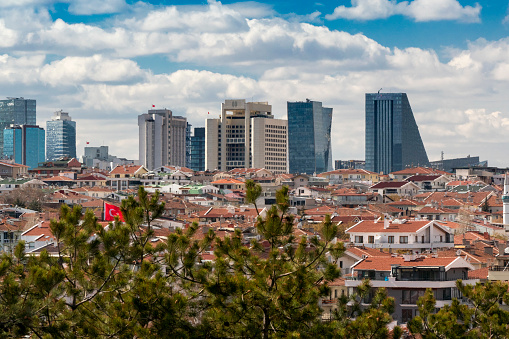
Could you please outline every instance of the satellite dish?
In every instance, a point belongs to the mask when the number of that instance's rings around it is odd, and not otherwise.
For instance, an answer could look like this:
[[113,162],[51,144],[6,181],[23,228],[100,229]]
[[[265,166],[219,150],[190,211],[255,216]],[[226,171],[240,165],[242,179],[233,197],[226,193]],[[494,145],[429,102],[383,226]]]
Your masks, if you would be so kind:
[[459,256],[461,255],[461,250],[458,249],[456,252],[456,255]]
[[506,247],[504,250],[504,254],[509,254],[509,247]]

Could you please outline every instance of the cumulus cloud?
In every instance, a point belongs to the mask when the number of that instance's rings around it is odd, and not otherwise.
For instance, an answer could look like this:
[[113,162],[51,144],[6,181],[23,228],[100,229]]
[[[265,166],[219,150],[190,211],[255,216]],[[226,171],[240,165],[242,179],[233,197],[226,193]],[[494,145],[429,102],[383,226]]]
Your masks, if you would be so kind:
[[480,18],[481,6],[477,3],[473,6],[463,6],[456,0],[418,0],[398,2],[395,0],[351,0],[351,6],[349,7],[343,5],[336,7],[333,13],[325,16],[326,20],[333,20],[341,18],[345,19],[362,20],[384,19],[394,15],[402,15],[411,18],[417,22],[447,20],[451,20],[467,22],[479,22]]

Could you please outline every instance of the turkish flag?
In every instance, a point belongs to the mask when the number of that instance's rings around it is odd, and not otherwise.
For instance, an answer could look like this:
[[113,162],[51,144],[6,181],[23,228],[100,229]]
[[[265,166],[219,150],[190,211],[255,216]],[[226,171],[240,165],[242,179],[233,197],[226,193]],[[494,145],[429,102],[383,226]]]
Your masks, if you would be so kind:
[[113,221],[115,220],[115,216],[119,216],[120,221],[124,222],[125,221],[121,212],[120,207],[116,206],[112,204],[104,203],[104,220],[107,221]]

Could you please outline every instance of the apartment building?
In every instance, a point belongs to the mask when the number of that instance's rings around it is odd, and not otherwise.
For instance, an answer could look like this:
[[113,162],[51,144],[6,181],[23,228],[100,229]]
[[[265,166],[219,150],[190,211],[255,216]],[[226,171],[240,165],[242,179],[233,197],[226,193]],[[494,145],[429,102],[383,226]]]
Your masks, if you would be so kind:
[[205,130],[205,161],[207,170],[214,170],[229,171],[236,168],[264,168],[275,174],[288,173],[287,148],[288,143],[287,120],[275,119],[272,113],[272,106],[265,102],[247,102],[243,99],[238,100],[226,100],[221,106],[221,117],[217,119],[207,119]]

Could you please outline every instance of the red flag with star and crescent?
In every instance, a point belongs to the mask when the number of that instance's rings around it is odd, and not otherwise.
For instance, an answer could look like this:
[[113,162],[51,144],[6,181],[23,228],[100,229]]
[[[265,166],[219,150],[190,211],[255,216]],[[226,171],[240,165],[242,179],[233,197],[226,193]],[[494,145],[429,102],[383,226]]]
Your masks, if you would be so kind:
[[104,220],[107,221],[113,221],[115,220],[115,216],[119,216],[120,221],[124,222],[125,221],[121,212],[120,207],[116,206],[112,204],[109,204],[105,202],[104,205]]

